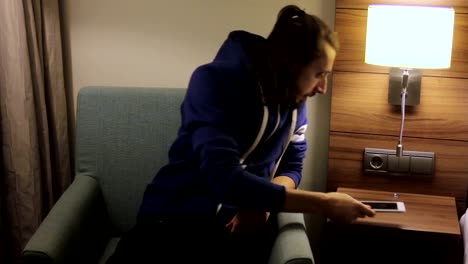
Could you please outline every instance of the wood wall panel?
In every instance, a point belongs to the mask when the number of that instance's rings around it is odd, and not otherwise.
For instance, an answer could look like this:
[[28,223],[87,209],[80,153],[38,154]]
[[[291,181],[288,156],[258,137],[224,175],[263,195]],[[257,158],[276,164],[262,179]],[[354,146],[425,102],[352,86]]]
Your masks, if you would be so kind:
[[[341,46],[341,48],[337,55],[335,66],[335,71],[371,72],[380,73],[388,73],[390,68],[381,66],[369,65],[364,62],[365,56],[365,48],[367,21],[367,10],[336,9],[336,22],[335,31],[338,32]],[[468,14],[456,14],[455,18],[454,33],[451,68],[439,70],[422,70],[423,76],[434,76],[449,77],[466,78],[468,75]]]
[[[339,186],[345,187],[449,196],[456,197],[459,213],[465,211],[468,188],[468,0],[336,0],[336,11],[335,30],[339,33],[341,48],[337,55],[333,75],[333,86],[331,92],[331,124],[327,190],[333,191]],[[422,88],[420,104],[413,107],[407,106],[403,142],[404,150],[436,152],[435,175],[428,179],[366,175],[362,169],[362,159],[364,147],[394,149],[398,140],[401,116],[400,107],[389,105],[387,101],[389,67],[366,65],[364,61],[367,14],[368,4],[395,4],[422,5],[421,1],[426,6],[455,6],[454,42],[452,52],[452,64],[450,69],[442,70],[423,70]]]
[[[399,135],[401,116],[400,106],[392,106],[387,103],[389,78],[387,74],[377,74],[342,72],[334,72],[333,78],[331,118],[330,131],[352,132],[395,136]],[[463,140],[468,142],[468,89],[467,82],[452,78],[422,77],[420,104],[416,106],[406,108],[405,126],[403,136],[438,139]]]
[[367,175],[363,173],[363,152],[365,148],[374,148],[395,149],[399,137],[335,132],[330,132],[330,146],[328,165],[328,190],[334,190],[338,187],[344,187],[397,192],[406,192],[424,194],[438,195],[455,197],[460,202],[464,202],[468,185],[468,142],[462,142],[442,140],[416,139],[409,138],[403,141],[404,150],[435,152],[435,175],[431,178],[411,178],[400,176]]
[[417,0],[336,0],[336,8],[359,9],[366,9],[371,4],[390,4],[413,5],[436,6],[454,7],[457,14],[458,13],[468,13],[468,7],[465,0],[423,0],[425,1]]

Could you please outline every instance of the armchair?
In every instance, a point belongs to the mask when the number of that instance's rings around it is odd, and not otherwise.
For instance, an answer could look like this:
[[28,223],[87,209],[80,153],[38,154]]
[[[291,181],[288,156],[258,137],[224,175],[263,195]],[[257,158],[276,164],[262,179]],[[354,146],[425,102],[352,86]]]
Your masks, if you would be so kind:
[[[104,87],[85,87],[80,90],[77,102],[76,149],[76,178],[57,202],[26,245],[22,253],[22,263],[104,263],[114,250],[121,234],[133,226],[140,201],[146,185],[150,181],[154,174],[167,160],[167,150],[175,138],[179,123],[179,109],[186,89],[167,88]],[[280,213],[278,221],[279,232],[270,259],[271,264],[289,263],[299,264],[303,263],[312,264],[314,260],[306,233],[303,215],[298,213]]]

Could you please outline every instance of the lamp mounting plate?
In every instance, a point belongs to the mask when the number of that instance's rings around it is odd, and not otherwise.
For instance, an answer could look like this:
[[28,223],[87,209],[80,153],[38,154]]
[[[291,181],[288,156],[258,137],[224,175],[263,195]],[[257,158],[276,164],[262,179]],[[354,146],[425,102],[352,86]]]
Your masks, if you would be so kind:
[[[420,104],[421,82],[421,70],[415,69],[409,70],[409,75],[407,91],[407,95],[405,105],[414,106]],[[402,76],[405,69],[395,68],[391,68],[390,71],[388,101],[389,104],[394,105],[401,105],[402,81]]]

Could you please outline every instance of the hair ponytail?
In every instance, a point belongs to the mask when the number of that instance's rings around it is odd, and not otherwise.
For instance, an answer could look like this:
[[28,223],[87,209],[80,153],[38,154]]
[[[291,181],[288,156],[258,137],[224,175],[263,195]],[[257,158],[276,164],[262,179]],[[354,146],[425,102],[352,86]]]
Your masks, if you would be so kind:
[[283,7],[279,12],[277,17],[277,21],[280,22],[284,21],[289,20],[300,18],[304,18],[305,14],[306,14],[305,11],[294,5],[290,5]]

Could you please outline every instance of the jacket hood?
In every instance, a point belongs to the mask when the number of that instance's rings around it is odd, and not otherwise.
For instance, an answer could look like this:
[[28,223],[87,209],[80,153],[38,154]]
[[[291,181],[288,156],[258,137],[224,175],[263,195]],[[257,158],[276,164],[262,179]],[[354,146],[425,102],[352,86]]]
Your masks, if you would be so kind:
[[247,53],[247,49],[252,47],[265,41],[263,37],[255,34],[240,30],[236,31],[232,31],[224,42],[215,56],[214,61],[222,61],[237,62],[243,64],[250,64],[250,59]]

